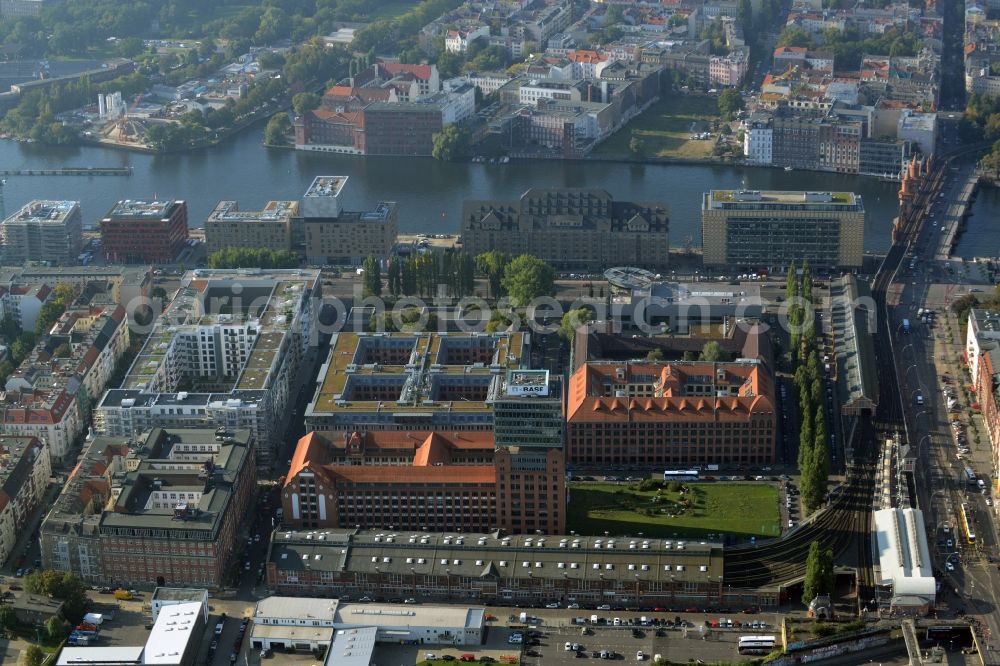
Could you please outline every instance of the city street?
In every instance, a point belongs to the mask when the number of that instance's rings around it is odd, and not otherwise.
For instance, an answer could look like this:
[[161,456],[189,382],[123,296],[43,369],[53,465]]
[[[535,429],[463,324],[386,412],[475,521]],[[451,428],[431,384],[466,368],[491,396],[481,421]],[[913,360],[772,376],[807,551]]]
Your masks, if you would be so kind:
[[[986,498],[967,477],[967,467],[990,488],[995,474],[991,460],[990,441],[978,415],[973,413],[961,387],[972,382],[962,363],[964,322],[956,321],[948,306],[958,297],[976,288],[965,283],[979,276],[963,271],[957,275],[934,260],[941,252],[941,237],[952,233],[947,227],[959,223],[962,213],[957,201],[972,165],[963,163],[950,176],[941,196],[933,203],[919,235],[912,261],[902,263],[892,292],[891,329],[910,447],[916,447],[918,506],[923,509],[930,545],[935,558],[935,573],[942,582],[939,611],[946,616],[964,612],[983,625],[981,636],[988,645],[1000,627],[1000,605],[997,598],[1000,580],[994,560],[999,554],[993,510],[985,504]],[[970,507],[970,529],[976,536],[974,543],[962,530],[961,505]],[[966,438],[969,453],[961,454],[951,422],[955,422]],[[956,402],[951,410],[946,403],[946,390],[954,393]],[[920,316],[921,307],[936,312],[929,319]],[[909,321],[909,333],[905,331],[904,318]]]

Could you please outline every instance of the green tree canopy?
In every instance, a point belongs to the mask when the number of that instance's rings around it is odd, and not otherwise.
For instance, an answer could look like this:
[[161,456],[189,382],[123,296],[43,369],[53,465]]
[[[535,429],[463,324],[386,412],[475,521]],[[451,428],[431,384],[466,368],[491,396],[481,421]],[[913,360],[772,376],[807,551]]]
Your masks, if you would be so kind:
[[446,126],[440,131],[433,134],[432,139],[432,156],[436,159],[443,161],[453,161],[465,155],[468,146],[469,136],[467,131],[455,123]]
[[45,653],[38,645],[30,644],[24,654],[24,662],[25,666],[42,666],[45,659]]
[[563,315],[558,333],[562,338],[568,342],[572,342],[576,331],[581,326],[593,320],[593,312],[588,308],[570,309]]
[[735,113],[744,108],[744,101],[739,91],[735,88],[725,88],[719,95],[717,101],[720,114],[727,118],[732,118]]
[[699,361],[712,362],[722,362],[728,360],[728,354],[724,351],[719,343],[713,340],[706,343],[703,347],[702,351],[699,356]]
[[542,296],[550,296],[554,294],[554,270],[550,265],[533,255],[524,254],[514,258],[505,268],[502,281],[503,286],[513,303],[523,306],[528,304],[533,300]]
[[503,279],[504,271],[511,258],[508,254],[498,251],[492,250],[475,256],[475,261],[477,269],[487,276],[489,287],[489,296],[493,298],[498,298],[505,294],[503,283]]
[[286,136],[292,129],[292,125],[288,115],[285,111],[274,114],[267,124],[264,135],[264,144],[272,146],[282,146],[287,144]]
[[296,115],[302,115],[319,107],[320,103],[320,98],[317,94],[309,92],[303,92],[295,95],[292,100],[292,107]]
[[370,254],[365,260],[363,264],[363,281],[362,279],[363,293],[366,296],[380,296],[382,292],[382,283],[380,267],[380,261]]

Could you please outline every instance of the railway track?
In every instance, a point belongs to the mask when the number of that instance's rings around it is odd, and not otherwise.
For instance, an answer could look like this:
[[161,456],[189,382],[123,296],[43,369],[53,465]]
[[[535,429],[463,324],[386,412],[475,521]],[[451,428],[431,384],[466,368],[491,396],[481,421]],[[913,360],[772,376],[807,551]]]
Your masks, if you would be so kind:
[[983,143],[949,151],[938,156],[911,206],[902,212],[899,231],[872,284],[872,294],[879,311],[874,345],[879,375],[879,401],[873,423],[865,424],[847,471],[847,481],[831,493],[827,506],[814,515],[809,522],[780,538],[753,546],[742,546],[726,549],[724,575],[725,584],[736,587],[753,588],[795,581],[805,575],[805,561],[813,540],[833,550],[836,562],[849,553],[854,556],[858,569],[858,597],[860,606],[876,596],[871,538],[875,477],[873,461],[877,442],[905,430],[904,411],[897,378],[887,297],[889,289],[903,260],[916,242],[925,212],[940,189],[952,160],[965,154],[983,150],[989,144]]

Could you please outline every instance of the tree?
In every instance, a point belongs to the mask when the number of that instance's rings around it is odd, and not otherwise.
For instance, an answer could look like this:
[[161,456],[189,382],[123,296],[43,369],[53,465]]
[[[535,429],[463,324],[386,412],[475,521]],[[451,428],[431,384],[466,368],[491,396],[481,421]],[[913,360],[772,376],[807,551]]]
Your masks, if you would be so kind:
[[793,260],[788,269],[786,277],[786,288],[785,292],[786,300],[789,300],[793,298],[797,295],[797,287],[798,285],[796,264]]
[[387,281],[390,294],[395,297],[401,295],[401,268],[398,258],[394,257],[389,260],[387,272]]
[[292,125],[287,112],[278,112],[269,121],[265,129],[264,140],[265,145],[274,146],[281,146],[287,144],[286,136],[292,130]]
[[476,266],[479,271],[487,276],[489,288],[489,296],[493,298],[498,298],[504,294],[502,280],[506,266],[510,261],[510,256],[504,252],[492,250],[476,256],[475,259]]
[[576,330],[581,326],[593,320],[593,313],[587,308],[580,308],[569,310],[563,315],[558,333],[562,338],[568,342],[573,342]]
[[736,112],[744,108],[744,104],[743,99],[739,91],[735,88],[725,88],[719,95],[717,101],[718,107],[720,114],[727,118],[732,118]]
[[658,362],[663,360],[664,354],[662,350],[658,349],[654,349],[647,353],[646,360],[652,362]]
[[33,644],[29,645],[24,654],[24,662],[25,666],[42,666],[45,659],[45,653],[38,645]]
[[14,607],[9,604],[11,603],[0,604],[0,630],[7,631],[16,628],[18,624],[17,616],[14,612]]
[[373,296],[377,297],[381,295],[382,285],[379,261],[373,255],[369,255],[365,260],[363,264],[363,294],[366,296]]
[[67,343],[62,343],[54,349],[52,353],[54,357],[59,358],[67,358],[71,355],[72,351],[71,346]]
[[723,351],[720,345],[717,341],[709,341],[704,345],[701,353],[699,356],[699,360],[705,362],[722,362],[726,360],[728,355]]
[[629,150],[636,158],[643,159],[645,156],[645,140],[638,136],[633,135],[629,141]]
[[807,558],[802,601],[806,606],[818,596],[832,594],[835,582],[834,567],[833,549],[821,549],[819,541],[814,541],[810,544],[810,548]]
[[47,334],[54,324],[65,311],[65,305],[60,301],[53,299],[43,304],[39,311],[36,321],[35,335],[39,337]]
[[292,106],[296,115],[302,115],[319,107],[320,103],[320,97],[314,93],[306,92],[295,94],[292,100]]
[[446,126],[439,132],[434,133],[432,137],[432,156],[436,159],[443,161],[453,161],[464,155],[467,149],[469,136],[467,130],[453,123]]
[[162,286],[157,286],[152,289],[150,293],[151,299],[158,299],[162,302],[166,302],[167,296],[166,288],[165,290]]
[[533,255],[524,254],[515,258],[505,267],[502,282],[503,287],[508,294],[512,302],[517,305],[527,305],[537,297],[554,295],[554,270],[550,265]]
[[56,616],[52,616],[45,622],[46,633],[50,640],[57,641],[64,637],[67,634],[65,621]]
[[782,47],[786,46],[795,47],[810,47],[812,44],[811,36],[803,29],[797,26],[787,26],[780,32],[777,42],[777,46]]

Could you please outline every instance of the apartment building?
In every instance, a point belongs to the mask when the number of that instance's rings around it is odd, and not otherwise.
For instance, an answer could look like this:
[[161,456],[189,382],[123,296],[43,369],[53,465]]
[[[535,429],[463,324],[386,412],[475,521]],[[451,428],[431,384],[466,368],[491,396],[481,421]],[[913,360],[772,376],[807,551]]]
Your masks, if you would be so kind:
[[314,396],[305,413],[306,430],[349,431],[492,431],[493,412],[490,400],[496,386],[503,382],[506,371],[525,367],[530,357],[529,337],[522,332],[480,333],[384,333],[374,334],[342,332],[333,335],[328,356],[320,371]]
[[82,247],[82,217],[78,201],[63,201],[33,200],[0,223],[0,243],[2,247],[4,264],[17,266],[30,262],[39,262],[51,265],[70,265],[75,264]]
[[5,435],[32,436],[45,442],[54,461],[65,462],[72,453],[73,444],[86,427],[93,403],[99,398],[129,345],[130,333],[125,309],[120,305],[74,307],[64,313],[50,331],[8,377],[0,404],[0,425]]
[[398,215],[396,202],[380,201],[371,211],[355,212],[342,210],[341,196],[348,180],[348,176],[316,176],[302,199],[301,211],[307,261],[312,264],[343,263],[360,265],[367,256],[388,257],[394,247],[398,231]]
[[38,16],[46,0],[0,0],[0,16],[6,18],[29,17],[34,17]]
[[42,504],[51,474],[51,460],[49,448],[42,441],[35,437],[0,436],[0,560],[5,562],[12,555],[19,537],[32,528],[30,521],[34,512]]
[[0,267],[0,317],[9,311],[24,330],[33,330],[38,312],[42,304],[51,296],[52,288],[61,282],[70,285],[79,293],[92,291],[96,285],[97,291],[107,294],[102,303],[124,305],[131,316],[136,304],[149,295],[153,278],[151,265],[130,267],[117,265],[96,266],[82,266],[50,267],[42,266]]
[[807,259],[813,267],[859,267],[863,261],[865,212],[861,197],[853,193],[841,192],[804,192],[715,190],[702,195],[702,236],[705,264],[714,266],[745,267],[780,266]]
[[499,533],[440,533],[382,528],[372,529],[278,530],[267,555],[267,587],[280,594],[302,594],[357,598],[364,596],[411,598],[426,602],[444,600],[508,606],[549,602],[578,603],[585,607],[605,604],[644,608],[665,607],[774,607],[777,602],[777,590],[753,590],[733,589],[721,584],[724,558],[722,544],[632,537],[584,537],[576,535],[532,535],[510,536]]
[[773,379],[770,370],[757,360],[726,363],[683,362],[655,363],[588,362],[580,366],[571,377],[567,393],[566,454],[568,464],[603,465],[660,465],[668,468],[715,463],[754,465],[769,464],[775,461],[776,413]]
[[241,211],[237,201],[220,201],[207,219],[205,225],[205,236],[208,254],[210,254],[225,248],[261,248],[276,251],[288,251],[292,249],[293,219],[298,216],[299,201],[268,201],[260,211]]
[[186,202],[180,200],[164,201],[123,200],[118,202],[99,223],[103,250],[107,261],[127,264],[144,263],[172,263],[180,253],[188,237],[188,214]]
[[100,437],[93,438],[60,497],[40,528],[43,566],[76,573],[86,580],[126,586],[169,586],[218,588],[225,584],[230,558],[236,545],[239,528],[249,507],[256,484],[255,448],[251,432],[213,429],[166,430],[157,428],[137,437],[115,439]]
[[771,164],[773,159],[773,136],[772,119],[770,115],[764,112],[754,112],[744,124],[744,156],[749,164],[765,166]]
[[370,155],[403,156],[428,156],[432,153],[433,135],[443,130],[443,105],[438,102],[375,102],[364,108],[365,136],[365,154]]
[[110,436],[124,436],[156,427],[191,428],[220,427],[251,430],[257,447],[256,458],[263,466],[271,464],[281,437],[300,364],[314,333],[314,308],[320,297],[322,285],[318,270],[241,269],[237,270],[198,270],[184,274],[178,291],[130,367],[120,388],[108,390],[98,404],[93,418],[96,432]]
[[461,224],[464,248],[473,255],[493,249],[515,255],[530,253],[560,268],[602,269],[616,265],[629,265],[661,269],[668,265],[668,241],[669,219],[667,205],[659,203],[636,203],[614,200],[606,190],[569,188],[559,189],[531,188],[516,201],[469,200],[464,203]]
[[988,350],[1000,349],[1000,313],[974,308],[969,313],[967,329],[967,335],[964,355],[969,367],[970,376],[974,384],[978,383],[979,377],[980,360]]

